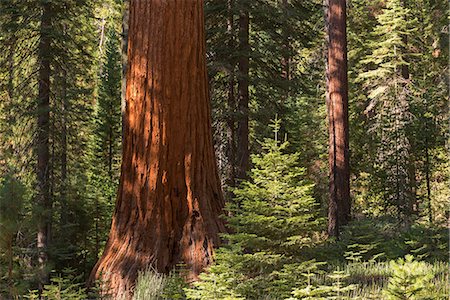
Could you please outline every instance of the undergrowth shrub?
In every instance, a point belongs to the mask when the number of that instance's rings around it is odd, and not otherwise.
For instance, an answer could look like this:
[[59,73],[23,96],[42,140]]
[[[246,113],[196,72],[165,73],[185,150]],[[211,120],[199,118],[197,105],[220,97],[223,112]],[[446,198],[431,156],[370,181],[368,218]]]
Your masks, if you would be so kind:
[[350,275],[344,271],[336,270],[322,279],[322,283],[319,281],[314,284],[310,281],[309,281],[307,286],[302,289],[294,289],[292,292],[295,298],[289,298],[292,299],[339,299],[343,300],[352,299],[350,296],[351,291],[355,290],[358,286],[354,284],[348,284],[346,280]]
[[170,299],[185,299],[184,287],[188,287],[179,271],[174,270],[167,275],[156,272],[153,268],[148,268],[146,271],[139,272],[135,287],[133,291],[133,300],[147,300]]
[[84,283],[81,275],[77,276],[74,275],[74,270],[70,269],[64,269],[62,274],[54,275],[50,280],[50,284],[44,285],[43,291],[40,299],[37,290],[31,291],[26,297],[26,299],[57,300],[83,300],[88,299],[88,297]]
[[147,300],[145,299],[152,300],[161,299],[166,282],[166,275],[158,273],[151,268],[147,269],[147,270],[139,272],[136,283],[133,293],[133,300]]
[[438,295],[441,293],[436,290],[433,280],[435,275],[432,266],[424,262],[416,261],[412,255],[408,255],[403,259],[402,257],[396,261],[391,261],[390,266],[392,273],[387,287],[384,292],[388,300],[404,300],[409,299],[414,300],[437,299],[445,299],[445,295]]

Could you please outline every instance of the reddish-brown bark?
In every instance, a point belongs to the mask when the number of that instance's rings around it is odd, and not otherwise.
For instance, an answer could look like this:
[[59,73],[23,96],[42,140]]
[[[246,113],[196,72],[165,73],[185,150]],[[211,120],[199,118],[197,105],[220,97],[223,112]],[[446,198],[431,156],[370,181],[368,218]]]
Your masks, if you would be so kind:
[[346,16],[346,0],[328,0],[327,26],[328,34],[327,97],[327,102],[329,125],[329,158],[330,180],[329,190],[330,194],[328,219],[328,232],[330,236],[338,236],[340,225],[347,224],[350,219],[350,188],[349,183],[350,179],[349,164],[349,133],[348,110],[348,92],[347,59]]
[[117,201],[108,242],[101,258],[92,272],[91,279],[101,277],[107,283],[112,293],[117,295],[131,288],[139,271],[151,264],[158,272],[168,272],[178,263],[185,263],[193,280],[212,261],[213,249],[219,242],[218,233],[224,231],[224,226],[219,217],[224,204],[213,150],[205,55],[203,0],[180,1],[170,0],[131,0],[130,5],[129,37],[128,44],[128,62],[122,169]]

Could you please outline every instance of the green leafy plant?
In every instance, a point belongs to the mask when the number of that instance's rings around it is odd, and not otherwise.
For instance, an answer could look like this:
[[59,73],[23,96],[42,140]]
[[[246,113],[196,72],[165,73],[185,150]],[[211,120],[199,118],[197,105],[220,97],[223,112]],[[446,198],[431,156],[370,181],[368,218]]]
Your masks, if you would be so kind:
[[433,289],[432,280],[434,276],[430,267],[424,262],[415,261],[413,255],[408,255],[403,259],[402,257],[396,261],[391,261],[390,266],[393,273],[389,281],[387,289],[385,290],[385,294],[389,300],[408,300],[406,299],[416,300],[435,299],[431,293]]

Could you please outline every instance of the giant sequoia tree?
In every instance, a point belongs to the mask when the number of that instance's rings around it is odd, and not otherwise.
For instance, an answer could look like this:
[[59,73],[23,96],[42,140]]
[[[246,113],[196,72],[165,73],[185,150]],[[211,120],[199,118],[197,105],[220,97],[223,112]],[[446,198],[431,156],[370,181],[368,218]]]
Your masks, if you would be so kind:
[[193,279],[212,261],[213,247],[219,242],[218,233],[225,229],[219,217],[223,206],[223,202],[213,149],[206,67],[203,4],[202,0],[183,1],[133,0],[130,4],[127,83],[122,166],[119,190],[109,238],[103,255],[92,272],[92,277],[99,277],[108,282],[113,294],[120,294],[132,286],[139,270],[152,264],[158,272],[168,272],[178,263],[183,262],[189,269]]

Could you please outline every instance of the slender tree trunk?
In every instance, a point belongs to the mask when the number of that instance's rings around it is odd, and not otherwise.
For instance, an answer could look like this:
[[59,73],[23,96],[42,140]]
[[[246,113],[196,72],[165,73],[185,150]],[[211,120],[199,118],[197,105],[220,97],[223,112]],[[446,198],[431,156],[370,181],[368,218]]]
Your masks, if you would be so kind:
[[213,150],[206,66],[203,0],[189,1],[132,0],[130,4],[130,18],[126,102],[122,168],[118,196],[109,238],[103,255],[91,273],[91,280],[101,276],[116,296],[130,289],[134,284],[138,271],[151,265],[159,272],[169,272],[178,263],[184,263],[190,272],[190,279],[196,279],[199,273],[212,262],[213,249],[219,242],[219,233],[226,229],[219,217],[224,204]]
[[7,279],[9,292],[10,296],[14,296],[15,294],[15,284],[13,276],[14,251],[13,250],[14,242],[13,244],[14,238],[14,236],[8,234],[7,239],[7,249],[6,253],[8,261],[8,272]]
[[61,73],[61,87],[62,89],[61,94],[61,98],[62,103],[61,108],[61,193],[62,209],[61,213],[62,219],[63,224],[67,224],[68,220],[67,201],[67,187],[68,189],[67,180],[67,115],[68,111],[67,86],[67,73],[63,66]]
[[248,9],[246,8],[240,10],[239,25],[239,49],[242,54],[239,60],[238,66],[239,70],[238,83],[238,102],[237,106],[238,111],[237,130],[237,155],[236,177],[239,179],[243,179],[247,178],[247,172],[249,168],[249,56],[250,52],[249,37],[249,16]]
[[[230,56],[229,63],[228,93],[227,98],[228,113],[226,119],[227,133],[227,166],[225,183],[227,187],[226,194],[226,199],[229,200],[233,198],[233,193],[230,188],[234,187],[236,183],[235,181],[236,175],[235,164],[236,166],[236,137],[235,114],[236,107],[235,90],[235,60]],[[229,49],[234,49],[235,45],[234,30],[234,0],[227,0],[228,17],[227,21],[228,45]]]
[[425,146],[425,169],[426,181],[427,195],[428,217],[430,224],[431,224],[433,220],[433,216],[431,198],[431,193],[430,172],[430,158],[429,151],[428,130],[428,120],[426,120],[425,127],[426,125]]
[[[288,98],[290,94],[290,82],[291,78],[290,63],[291,65],[290,49],[291,47],[289,39],[289,31],[288,27],[289,19],[289,7],[288,0],[281,0],[280,3],[281,10],[283,11],[283,17],[284,21],[282,31],[282,44],[281,67],[281,76],[283,83],[282,90],[281,99],[278,111],[278,116],[282,121],[286,113],[285,105]],[[285,122],[281,122],[280,127],[280,132],[281,140],[286,134]]]
[[329,193],[330,193],[328,218],[329,216],[328,232],[330,236],[338,236],[340,225],[347,224],[350,219],[349,152],[348,109],[348,93],[347,60],[346,17],[346,0],[328,0],[327,24],[328,34],[328,55],[327,78],[328,82],[327,91],[327,102],[329,125],[329,160],[330,178]]
[[44,3],[42,7],[43,9],[41,20],[39,51],[38,53],[40,66],[39,71],[39,88],[37,108],[38,119],[36,148],[37,156],[37,218],[38,224],[37,241],[39,276],[39,290],[42,291],[43,285],[48,282],[48,272],[47,268],[48,256],[48,243],[49,237],[48,235],[51,222],[51,204],[49,190],[49,141],[50,97],[50,77],[51,71],[50,66],[51,38],[50,34],[52,17],[51,8],[49,3]]
[[[8,285],[10,296],[11,296],[15,295],[14,280],[13,276],[14,250],[13,245],[14,247],[14,233],[8,232],[6,236],[3,238],[8,241],[7,244],[7,253],[8,265],[8,274],[7,276],[8,280]],[[11,186],[10,184],[11,190],[11,198],[14,199],[15,197],[14,182],[12,182]]]

